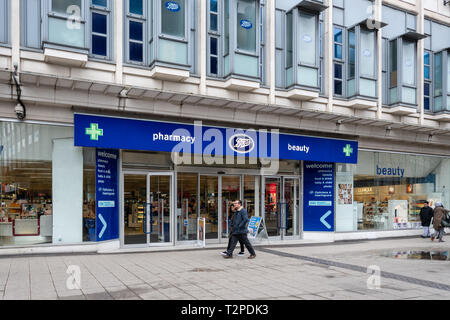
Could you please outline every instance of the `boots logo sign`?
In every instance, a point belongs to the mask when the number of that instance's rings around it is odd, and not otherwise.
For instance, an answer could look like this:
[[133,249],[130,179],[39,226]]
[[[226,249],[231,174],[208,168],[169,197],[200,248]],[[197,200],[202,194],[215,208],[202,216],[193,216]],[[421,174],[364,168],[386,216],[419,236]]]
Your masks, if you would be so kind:
[[253,25],[252,24],[249,20],[243,19],[240,22],[240,26],[243,28],[248,30],[252,28]]
[[180,6],[177,2],[171,1],[165,3],[166,9],[172,12],[176,12],[180,11]]
[[231,149],[238,153],[242,153],[243,154],[251,152],[254,149],[255,145],[253,138],[248,135],[244,134],[237,134],[230,137],[229,141],[229,145]]

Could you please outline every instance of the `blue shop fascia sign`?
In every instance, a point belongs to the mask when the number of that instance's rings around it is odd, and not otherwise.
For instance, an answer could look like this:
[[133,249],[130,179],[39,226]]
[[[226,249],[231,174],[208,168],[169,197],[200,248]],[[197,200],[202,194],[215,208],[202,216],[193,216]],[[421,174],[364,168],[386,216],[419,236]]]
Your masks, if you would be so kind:
[[125,118],[80,114],[74,114],[74,134],[75,146],[109,149],[118,149],[148,151],[173,152],[197,154],[212,156],[240,156],[271,159],[300,160],[321,162],[344,163],[357,163],[358,141],[304,136],[280,133],[274,130],[239,129],[205,126],[198,122],[189,124]]

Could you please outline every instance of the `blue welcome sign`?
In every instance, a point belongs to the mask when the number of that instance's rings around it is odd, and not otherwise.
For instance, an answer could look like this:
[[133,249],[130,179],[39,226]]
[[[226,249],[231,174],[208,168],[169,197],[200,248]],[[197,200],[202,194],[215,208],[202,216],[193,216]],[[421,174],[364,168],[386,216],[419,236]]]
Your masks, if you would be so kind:
[[334,139],[304,136],[259,130],[246,130],[189,124],[120,118],[93,115],[75,114],[74,119],[74,132],[75,146],[111,149],[118,149],[186,153],[213,156],[240,156],[258,158],[317,161],[322,162],[351,163],[357,163],[358,141]]
[[165,5],[166,9],[172,12],[176,12],[180,11],[181,7],[177,2],[173,1],[169,1],[165,3]]
[[253,24],[251,23],[252,22],[246,19],[242,19],[241,21],[240,19],[240,26],[243,28],[248,30],[252,28]]
[[333,163],[313,162],[304,161],[304,201],[303,205],[304,215],[303,221],[304,223],[304,231],[334,231],[334,179],[335,167]]
[[101,241],[115,239],[119,238],[119,195],[118,180],[119,152],[116,150],[111,150],[97,149],[96,152],[96,235],[97,241]]

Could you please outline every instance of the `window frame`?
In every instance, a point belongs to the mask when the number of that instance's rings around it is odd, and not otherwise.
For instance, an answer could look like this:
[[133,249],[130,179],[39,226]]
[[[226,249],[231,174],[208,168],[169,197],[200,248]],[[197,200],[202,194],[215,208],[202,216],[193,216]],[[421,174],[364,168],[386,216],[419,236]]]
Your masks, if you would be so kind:
[[[433,85],[434,81],[433,82],[434,62],[434,55],[432,51],[430,50],[424,49],[424,71],[426,66],[430,69],[429,74],[429,78],[425,78],[425,70],[424,73],[424,86],[423,90],[424,94],[424,111],[427,112],[431,112],[433,111],[434,91]],[[429,94],[427,97],[425,94],[425,85],[429,85]],[[425,98],[428,98],[429,102],[429,109],[425,109]],[[428,54],[429,58],[429,64],[425,64],[425,54]]]
[[[223,31],[223,25],[222,21],[223,17],[223,7],[224,9],[223,1],[217,0],[217,12],[211,12],[211,1],[207,0],[207,63],[207,76],[216,78],[222,76],[223,72],[223,68],[222,63],[223,59],[222,55],[223,49],[223,43],[222,39]],[[217,39],[217,55],[213,55],[211,52],[211,39],[213,38]],[[217,58],[217,74],[211,73],[211,58]],[[211,15],[217,15],[217,30],[211,30]]]
[[[89,8],[89,37],[88,41],[89,45],[89,55],[92,60],[113,60],[114,52],[114,40],[112,36],[114,33],[114,27],[113,23],[114,17],[114,5],[112,0],[106,0],[107,4],[106,7],[95,5],[93,4],[93,0],[89,0],[90,3]],[[105,36],[107,42],[106,47],[106,56],[95,54],[93,52],[92,38],[96,34],[93,30],[93,21],[92,17],[93,13],[101,14],[106,16],[107,21],[106,22],[107,32]],[[100,36],[104,36],[103,34],[98,34]]]
[[3,10],[0,10],[0,14],[3,12],[0,22],[3,20],[3,26],[0,25],[0,28],[4,30],[4,37],[2,40],[0,37],[0,46],[10,46],[11,37],[10,32],[10,0],[5,0],[4,2],[4,6]]
[[[346,92],[345,87],[347,70],[346,69],[346,49],[345,51],[346,35],[347,31],[345,27],[333,23],[333,82],[333,95],[339,97],[346,97]],[[340,43],[335,41],[335,33],[336,29],[340,29],[341,33],[342,40]],[[335,77],[335,70],[337,64],[342,68],[342,73],[340,79]],[[335,51],[337,45],[341,46],[341,53],[342,57],[337,59],[336,55],[336,49]],[[341,92],[340,94],[336,92],[336,81],[341,82]]]
[[[148,56],[149,54],[147,46],[148,32],[148,13],[149,7],[147,1],[142,0],[143,4],[143,14],[141,15],[130,12],[130,0],[126,0],[124,3],[124,16],[125,20],[124,27],[124,59],[125,63],[132,65],[144,66],[148,65]],[[143,39],[140,41],[130,39],[130,23],[131,21],[143,24],[142,25]],[[130,42],[138,43],[142,42],[142,61],[140,62],[136,60],[131,60],[130,55]],[[149,43],[151,40],[149,38]]]
[[46,0],[45,3],[45,14],[44,37],[43,36],[44,42],[57,47],[72,48],[78,50],[89,51],[88,39],[90,38],[90,32],[88,22],[88,9],[89,7],[86,2],[87,0],[80,0],[81,4],[80,13],[80,22],[84,27],[84,43],[82,47],[73,45],[63,44],[51,41],[50,42],[49,30],[50,32],[49,24],[50,18],[58,19],[67,21],[70,16],[71,15],[58,13],[53,11],[52,0]]

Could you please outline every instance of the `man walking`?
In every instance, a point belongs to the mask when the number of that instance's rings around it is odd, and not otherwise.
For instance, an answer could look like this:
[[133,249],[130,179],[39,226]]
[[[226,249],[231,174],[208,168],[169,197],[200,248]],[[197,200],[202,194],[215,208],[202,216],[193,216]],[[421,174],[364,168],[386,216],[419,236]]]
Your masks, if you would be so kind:
[[238,241],[242,241],[250,254],[249,259],[253,259],[257,256],[252,246],[247,237],[247,224],[249,220],[247,211],[243,208],[241,200],[237,200],[233,202],[232,206],[235,212],[232,219],[232,234],[230,247],[228,248],[227,253],[224,258],[233,258],[233,252],[236,246]]
[[423,206],[420,211],[420,216],[421,222],[423,229],[423,233],[422,238],[426,238],[430,237],[430,224],[433,217],[433,209],[429,206],[429,202],[425,200],[424,204],[424,208]]
[[[227,247],[228,248],[224,251],[220,253],[223,255],[227,255],[227,251],[229,250],[231,246],[232,232],[231,223],[232,219],[229,221],[226,222],[230,225],[229,239]],[[240,248],[240,252],[236,255],[240,256],[244,256],[245,252],[244,251],[244,244],[242,240],[240,239],[239,238]],[[232,213],[232,218],[235,213],[235,209],[232,204],[230,210]]]

